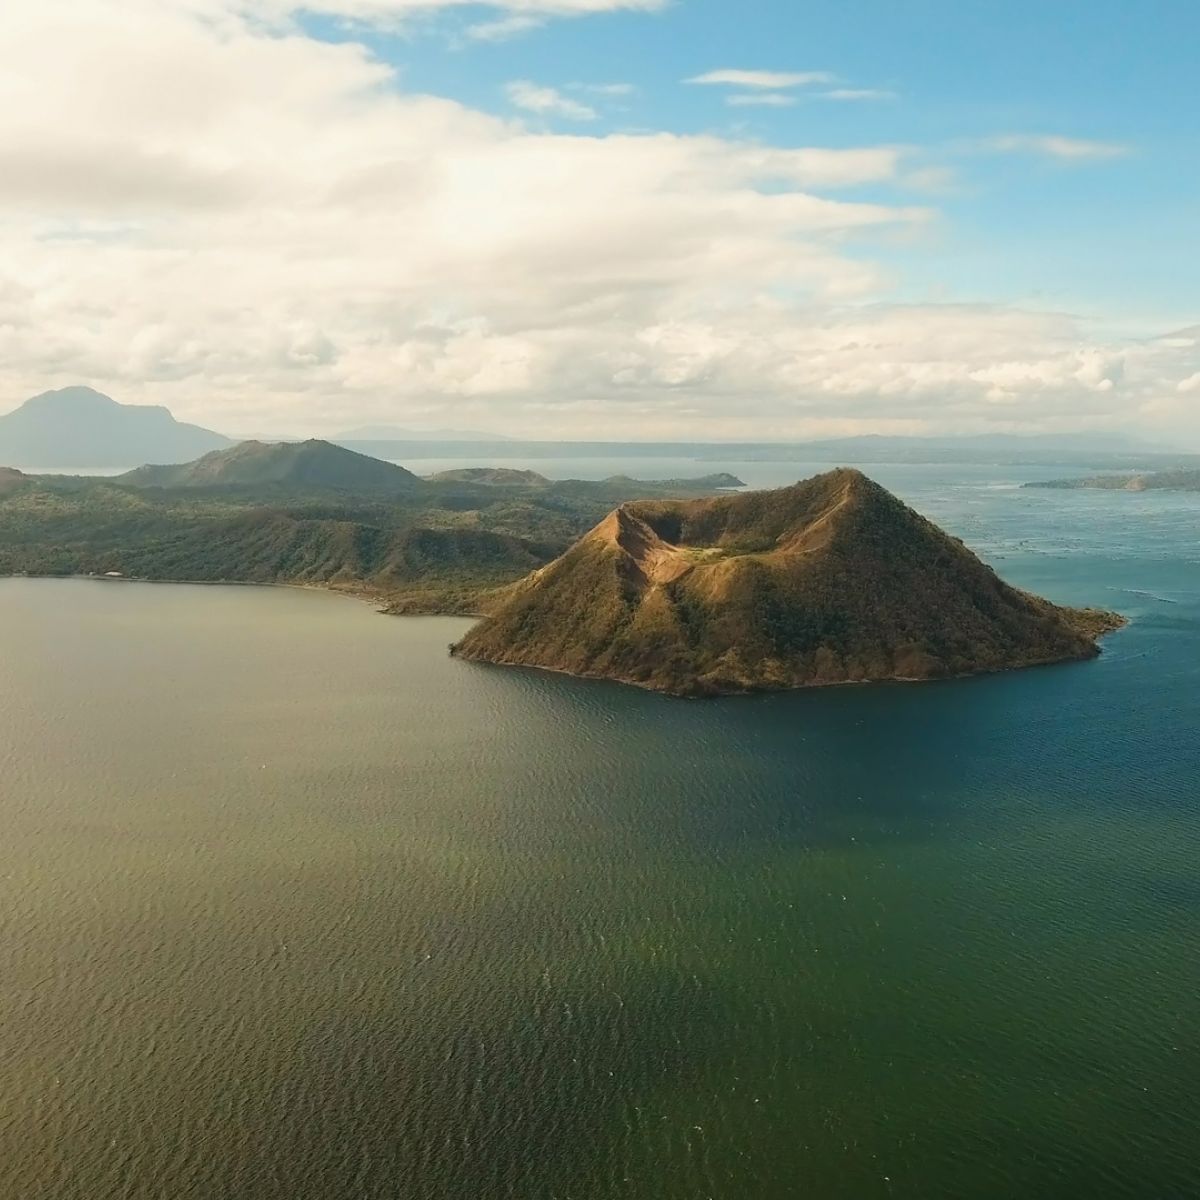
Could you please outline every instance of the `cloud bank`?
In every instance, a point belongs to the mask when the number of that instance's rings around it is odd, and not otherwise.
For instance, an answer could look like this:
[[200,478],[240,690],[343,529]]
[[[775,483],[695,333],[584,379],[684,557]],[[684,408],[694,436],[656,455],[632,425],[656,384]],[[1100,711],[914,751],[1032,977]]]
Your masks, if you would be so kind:
[[[925,229],[937,215],[904,199],[905,152],[895,147],[781,148],[718,135],[550,133],[439,97],[405,92],[393,71],[356,42],[322,43],[288,21],[295,4],[199,0],[71,0],[69,23],[55,4],[21,3],[0,10],[0,55],[19,68],[0,74],[0,409],[50,386],[86,381],[126,400],[169,403],[183,416],[237,432],[277,429],[306,434],[376,420],[473,424],[526,435],[752,437],[875,429],[1095,423],[1141,409],[1170,417],[1200,366],[1195,345],[1095,344],[1071,317],[982,306],[910,307],[878,303],[892,283],[871,248]],[[433,3],[322,0],[321,10],[358,19],[389,19]],[[655,3],[513,2],[496,11],[568,16]],[[537,113],[581,102],[548,88],[512,98]]]

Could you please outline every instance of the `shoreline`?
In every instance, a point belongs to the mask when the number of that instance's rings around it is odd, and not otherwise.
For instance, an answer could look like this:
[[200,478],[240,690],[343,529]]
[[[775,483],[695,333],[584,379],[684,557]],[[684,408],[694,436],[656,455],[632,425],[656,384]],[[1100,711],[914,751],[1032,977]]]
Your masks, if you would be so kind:
[[1045,659],[1005,667],[989,668],[938,676],[883,676],[875,678],[834,680],[778,686],[745,687],[741,689],[683,692],[661,688],[636,679],[595,673],[579,672],[531,663],[462,655],[452,645],[449,656],[487,667],[523,669],[587,681],[609,683],[637,688],[642,691],[678,700],[704,701],[743,697],[779,695],[834,688],[935,684],[1005,675],[1022,671],[1096,661],[1105,654],[1100,642],[1133,624],[1132,619],[1114,612],[1121,622],[1097,636],[1094,655]]
[[374,607],[377,614],[389,617],[446,617],[468,619],[476,622],[485,618],[486,613],[431,609],[423,611],[396,612],[389,607],[395,600],[388,593],[317,583],[232,580],[159,579],[133,576],[113,576],[75,573],[67,574],[13,573],[0,575],[0,584],[6,580],[19,579],[51,581],[65,581],[69,580],[117,585],[124,584],[145,584],[158,586],[233,587],[296,590],[320,593],[365,603]]
[[[456,644],[450,646],[450,658],[487,667],[523,669],[585,681],[611,683],[674,699],[703,701],[742,697],[777,695],[834,688],[942,683],[1010,674],[1019,671],[1093,661],[1104,654],[1101,642],[1131,625],[1133,620],[1121,613],[1106,611],[1115,621],[1095,636],[1095,655],[1047,659],[1003,667],[982,669],[941,676],[882,676],[877,678],[818,681],[780,686],[750,686],[738,689],[703,691],[673,691],[631,678],[577,671],[512,660],[475,657],[458,653]],[[314,583],[265,582],[230,580],[172,580],[88,574],[21,574],[0,575],[0,582],[11,579],[50,580],[71,580],[112,584],[148,584],[166,586],[271,588],[316,592],[372,605],[377,615],[392,617],[447,617],[477,622],[486,618],[486,614],[440,611],[412,612],[393,612],[386,607],[388,602],[384,594]]]
[[[297,590],[316,592],[372,604],[384,602],[382,596],[364,590],[360,591],[327,586],[322,584],[235,580],[156,579],[132,576],[113,576],[75,573],[64,574],[15,573],[0,575],[0,581],[15,579],[50,581],[81,581],[116,585],[127,584],[144,584],[160,586],[229,587]],[[382,615],[389,615],[381,609],[377,609]]]

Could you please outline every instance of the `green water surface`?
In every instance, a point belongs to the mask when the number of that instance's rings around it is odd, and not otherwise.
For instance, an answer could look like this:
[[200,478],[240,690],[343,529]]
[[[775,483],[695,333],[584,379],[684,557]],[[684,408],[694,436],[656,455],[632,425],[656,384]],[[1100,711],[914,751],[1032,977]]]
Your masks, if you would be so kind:
[[953,510],[985,532],[997,566],[1063,600],[1118,604],[1135,618],[1098,662],[944,684],[853,688],[703,703],[449,659],[461,620],[383,618],[358,602],[296,590],[0,580],[0,1196],[7,1200],[660,1200],[1200,1196],[1200,577],[1186,509],[1163,502],[1140,519],[1067,495],[1031,547],[1008,535],[1006,500]]

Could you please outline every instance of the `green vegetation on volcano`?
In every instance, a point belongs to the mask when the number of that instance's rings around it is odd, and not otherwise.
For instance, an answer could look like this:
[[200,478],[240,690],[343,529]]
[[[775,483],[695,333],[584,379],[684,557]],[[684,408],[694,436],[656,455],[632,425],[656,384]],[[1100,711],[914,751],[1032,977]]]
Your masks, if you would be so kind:
[[561,557],[508,589],[489,617],[469,632],[454,651],[464,658],[620,680],[675,694],[700,695],[887,679],[929,679],[1093,657],[1098,636],[1123,624],[1114,613],[1062,608],[1007,586],[970,551],[857,471],[841,469],[784,489],[686,501],[646,500],[619,506]]

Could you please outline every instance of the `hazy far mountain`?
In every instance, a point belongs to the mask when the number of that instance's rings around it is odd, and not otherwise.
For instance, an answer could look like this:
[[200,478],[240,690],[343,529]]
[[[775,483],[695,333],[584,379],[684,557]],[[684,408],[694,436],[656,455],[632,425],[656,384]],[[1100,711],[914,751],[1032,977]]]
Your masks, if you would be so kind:
[[906,448],[911,447],[969,447],[1011,450],[1056,448],[1075,450],[1102,449],[1107,450],[1135,447],[1141,449],[1149,448],[1148,443],[1122,432],[1108,431],[1076,431],[1067,433],[992,433],[945,435],[861,435],[838,439],[824,439],[809,444],[816,446],[868,446]]
[[244,442],[230,448],[209,453],[195,461],[181,465],[146,465],[118,478],[120,482],[142,487],[203,488],[281,485],[319,489],[326,488],[361,493],[406,491],[422,482],[405,468],[317,439],[296,443]]
[[234,444],[220,434],[178,421],[164,408],[142,404],[121,404],[95,390],[81,387],[42,392],[12,412],[0,417],[0,462],[9,467],[127,467],[134,462],[181,462]]
[[472,442],[460,434],[453,440],[433,440],[430,434],[419,440],[346,441],[339,443],[396,461],[412,463],[422,459],[472,459],[527,468],[542,460],[560,458],[587,459],[686,458],[703,462],[767,461],[860,466],[883,463],[956,463],[990,465],[1080,465],[1101,469],[1150,468],[1188,464],[1199,456],[1177,446],[1157,445],[1124,433],[1083,431],[1063,434],[990,434],[923,436],[864,435],[818,441],[642,441],[496,440],[493,434]]
[[899,435],[862,435],[785,445],[754,455],[758,457],[774,457],[858,463],[925,463],[948,462],[988,464],[1102,462],[1170,453],[1170,448],[1152,444],[1124,433],[1109,431],[1078,431],[1069,433],[999,433],[909,436]]
[[330,440],[338,443],[372,441],[405,441],[484,442],[509,440],[502,435],[484,432],[449,429],[415,430],[389,425],[368,425],[349,430],[333,436]]
[[87,386],[75,386],[39,394],[0,418],[0,463],[12,467],[116,467],[147,462],[178,463],[233,444],[229,438],[198,426],[178,422],[166,408],[158,406],[123,405]]

